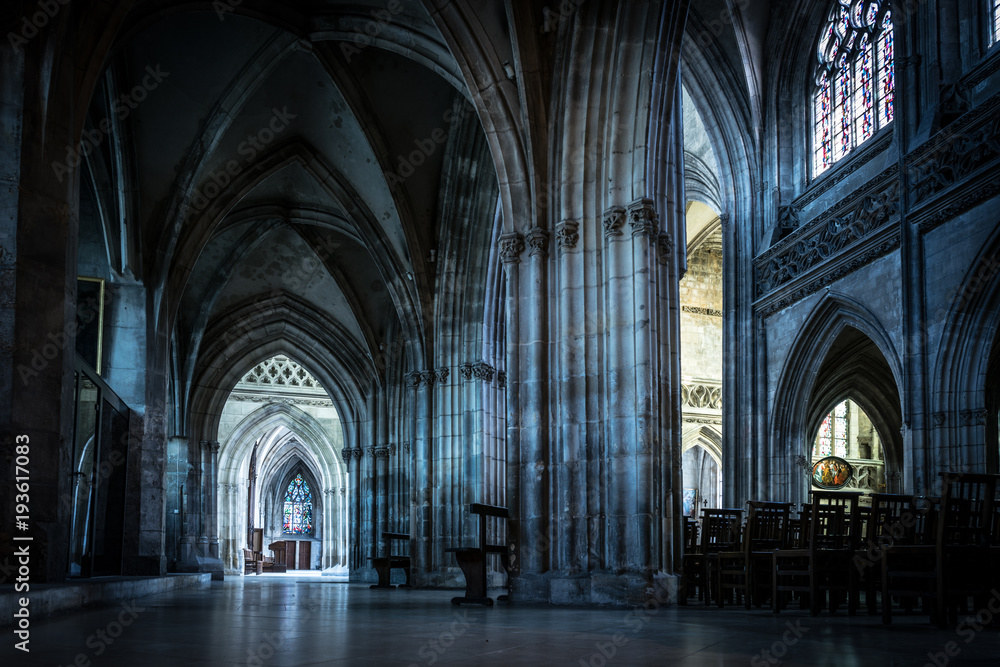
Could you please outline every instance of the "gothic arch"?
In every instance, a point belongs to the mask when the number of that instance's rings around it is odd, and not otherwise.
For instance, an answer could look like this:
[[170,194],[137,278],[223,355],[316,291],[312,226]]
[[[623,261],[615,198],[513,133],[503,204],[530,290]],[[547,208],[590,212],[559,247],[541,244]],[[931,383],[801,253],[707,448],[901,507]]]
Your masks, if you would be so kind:
[[932,441],[942,456],[940,461],[925,461],[928,481],[937,480],[937,472],[947,470],[1000,472],[1000,453],[992,447],[985,447],[988,433],[996,434],[995,427],[988,428],[988,382],[996,377],[990,375],[990,363],[996,363],[997,342],[1000,337],[1000,226],[997,226],[968,270],[950,304],[936,360],[929,428],[933,428]]
[[[322,427],[313,417],[296,406],[283,403],[271,403],[247,415],[220,446],[219,459],[220,500],[218,509],[220,518],[220,556],[227,567],[238,569],[240,550],[245,539],[248,472],[252,454],[257,443],[258,468],[257,487],[258,502],[263,502],[264,496],[262,491],[278,471],[288,467],[293,460],[301,463],[311,476],[314,501],[322,511],[323,526],[317,525],[323,544],[321,562],[326,567],[344,563],[347,551],[346,531],[341,529],[346,519],[344,507],[336,508],[336,503],[325,504],[324,492],[330,489],[338,491],[348,485],[346,470],[341,454],[327,436]],[[315,444],[308,448],[302,440]]]
[[763,463],[763,476],[759,488],[762,497],[790,499],[794,502],[805,501],[805,477],[795,470],[797,457],[808,455],[815,430],[831,407],[844,398],[855,400],[869,415],[884,440],[887,472],[905,471],[904,488],[913,488],[912,474],[900,431],[903,416],[899,390],[902,374],[899,357],[888,333],[875,315],[854,299],[835,292],[828,292],[814,307],[791,348],[775,387],[767,448]]

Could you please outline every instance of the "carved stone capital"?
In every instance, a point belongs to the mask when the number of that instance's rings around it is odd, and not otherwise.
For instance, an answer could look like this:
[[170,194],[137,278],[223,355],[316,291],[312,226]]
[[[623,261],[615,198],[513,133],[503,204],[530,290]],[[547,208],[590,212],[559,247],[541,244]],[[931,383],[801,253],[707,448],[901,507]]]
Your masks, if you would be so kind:
[[379,449],[375,446],[370,446],[366,448],[366,451],[369,457],[374,458],[376,455],[376,450]]
[[674,250],[674,242],[672,236],[669,232],[665,232],[658,235],[657,240],[658,256],[658,260],[661,265],[667,265]]
[[573,248],[577,246],[579,239],[579,222],[567,220],[562,222],[557,225],[556,230],[557,244],[560,249]]
[[449,368],[445,367],[442,367],[435,370],[435,376],[438,382],[442,383],[446,382],[449,376],[450,372]]
[[398,449],[396,444],[389,444],[387,447],[388,455],[392,456],[396,455]]
[[606,238],[622,236],[622,230],[625,220],[625,209],[622,207],[612,207],[604,211],[602,218],[602,222],[604,233]]
[[524,240],[529,248],[529,257],[540,256],[544,259],[548,256],[549,238],[549,232],[537,226],[529,231]]
[[425,370],[420,372],[421,383],[429,387],[433,387],[436,377],[434,370]]
[[410,444],[409,442],[406,442],[402,443],[402,449],[404,453],[409,454],[410,450]]
[[417,371],[413,371],[411,372],[407,372],[404,377],[407,388],[414,388],[418,387],[421,383],[421,373]]
[[464,363],[460,365],[460,371],[463,381],[469,381],[474,379],[473,370],[473,363]]
[[491,381],[495,373],[495,369],[490,364],[481,361],[473,365],[473,373],[475,378],[487,382]]
[[373,452],[374,459],[388,460],[390,454],[388,446],[380,446],[372,448]]
[[640,235],[648,237],[656,235],[658,231],[657,218],[653,200],[645,198],[641,198],[631,203],[628,208],[630,224],[633,237]]
[[502,388],[506,386],[507,374],[505,371],[497,371],[497,382],[498,386]]
[[945,425],[946,421],[947,413],[942,411],[940,412],[936,412],[932,414],[933,423],[934,427],[940,427]]
[[500,253],[503,264],[519,263],[521,261],[520,257],[525,248],[524,238],[519,234],[515,232],[501,235],[499,239]]

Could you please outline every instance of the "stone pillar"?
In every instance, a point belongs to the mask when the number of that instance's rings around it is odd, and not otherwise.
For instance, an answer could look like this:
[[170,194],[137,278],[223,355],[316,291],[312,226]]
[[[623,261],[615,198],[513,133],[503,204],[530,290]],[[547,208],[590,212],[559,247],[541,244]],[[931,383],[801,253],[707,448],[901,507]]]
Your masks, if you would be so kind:
[[428,573],[432,567],[432,543],[433,527],[432,500],[432,425],[431,412],[432,400],[431,396],[435,375],[430,371],[422,371],[411,375],[412,380],[415,384],[415,427],[413,439],[414,452],[411,479],[411,494],[413,510],[411,537],[413,548],[411,554],[412,576],[415,577],[414,585],[425,585]]
[[[452,425],[451,387],[447,383],[450,373],[449,368],[441,367],[429,372],[433,377],[434,385],[437,390],[434,394],[432,414],[433,451],[431,455],[434,462],[431,478],[433,486],[431,495],[434,530],[431,539],[431,555],[432,569],[440,572],[453,560],[452,556],[445,557],[444,549],[450,546],[456,538],[457,526],[456,519],[461,516],[462,508],[456,507],[458,499],[454,495],[458,473],[455,465],[456,461]],[[445,582],[440,576],[435,578],[436,585],[441,585]]]
[[634,362],[632,374],[635,396],[635,435],[629,439],[634,445],[634,451],[629,453],[633,462],[635,483],[631,489],[630,503],[634,509],[627,523],[626,536],[637,552],[627,555],[627,567],[634,571],[652,571],[659,561],[654,559],[654,546],[658,554],[659,543],[653,539],[657,504],[653,473],[662,443],[658,433],[656,377],[653,332],[658,323],[654,321],[653,279],[656,274],[655,244],[658,233],[657,219],[652,200],[640,199],[629,205],[632,253],[632,295]]
[[633,464],[630,460],[628,446],[629,436],[634,427],[633,412],[636,404],[635,387],[631,379],[634,362],[632,307],[631,245],[623,231],[627,212],[621,207],[614,207],[604,213],[605,247],[605,287],[606,337],[605,375],[607,379],[605,437],[606,454],[602,459],[602,468],[606,467],[606,474],[600,476],[602,495],[606,494],[602,569],[623,570],[627,567],[628,536],[627,525],[630,510]]
[[361,538],[360,523],[362,498],[361,493],[361,452],[359,448],[343,449],[343,458],[348,469],[350,496],[348,501],[349,509],[348,534],[347,538],[350,556],[348,566],[352,572],[363,566],[360,550]]
[[209,470],[210,450],[209,441],[201,439],[196,458],[198,470],[196,487],[199,505],[198,509],[199,525],[197,542],[200,555],[204,557],[209,555],[208,521],[209,501],[210,468]]
[[388,446],[381,446],[373,448],[375,476],[375,488],[377,512],[375,516],[376,524],[376,540],[377,550],[373,555],[380,556],[387,553],[386,546],[382,537],[382,533],[388,531],[389,499],[389,476],[388,472],[389,456]]
[[219,559],[218,514],[218,455],[221,444],[217,441],[208,441],[209,467],[209,482],[206,495],[208,504],[208,520],[209,554],[214,558]]
[[[547,274],[549,233],[536,226],[524,237],[529,256],[526,266],[522,267],[524,282],[521,286],[521,317],[519,403],[521,424],[520,433],[520,515],[523,523],[521,536],[525,546],[521,554],[522,574],[543,575],[549,568],[551,538],[550,531],[550,474],[548,416],[549,412],[548,317],[548,285]],[[525,585],[547,587],[540,578],[533,584],[526,578]]]
[[520,407],[519,403],[520,351],[518,345],[520,338],[520,315],[519,304],[521,255],[525,248],[523,237],[517,233],[500,235],[500,254],[506,278],[506,349],[507,353],[506,448],[506,476],[509,520],[508,525],[508,540],[511,547],[510,564],[513,576],[522,571],[525,542],[521,518],[520,487]]
[[[195,490],[193,486],[193,464],[190,459],[191,449],[188,438],[176,437],[173,440],[177,449],[187,453],[188,459],[186,463],[188,471],[178,489],[181,521],[181,536],[178,551],[178,558],[179,568],[193,560],[196,537],[197,518],[194,512],[193,494]],[[185,462],[178,462],[183,466]]]
[[578,313],[587,312],[584,300],[584,286],[579,283],[583,273],[582,253],[577,250],[579,239],[579,222],[568,220],[560,223],[556,230],[558,253],[558,366],[562,371],[559,378],[558,425],[558,450],[553,453],[554,469],[554,502],[559,511],[554,513],[560,518],[557,530],[553,531],[553,569],[571,575],[588,570],[587,487],[586,473],[587,461],[585,428],[587,419],[587,392],[586,379],[582,374],[565,371],[574,368],[574,360],[580,357],[586,328]]

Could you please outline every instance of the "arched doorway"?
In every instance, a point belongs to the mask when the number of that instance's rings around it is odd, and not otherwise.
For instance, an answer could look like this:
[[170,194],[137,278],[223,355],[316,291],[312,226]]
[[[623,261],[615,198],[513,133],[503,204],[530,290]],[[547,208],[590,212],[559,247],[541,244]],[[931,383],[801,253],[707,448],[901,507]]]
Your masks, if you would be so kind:
[[[297,542],[292,569],[342,569],[346,575],[348,551],[348,529],[347,518],[348,478],[342,456],[344,437],[340,416],[323,387],[310,372],[286,356],[280,354],[254,366],[238,381],[226,402],[219,423],[219,478],[220,556],[228,573],[241,572],[241,553],[253,529],[263,529],[263,546],[281,540]],[[304,523],[302,514],[297,524],[285,524],[285,499],[296,479],[301,479],[300,495],[308,497],[310,513],[308,528]]]
[[899,474],[886,476],[884,437],[860,404],[850,398],[845,398],[834,405],[826,415],[815,432],[809,464],[813,488],[835,489],[849,491],[858,491],[866,494],[875,493],[899,493]]

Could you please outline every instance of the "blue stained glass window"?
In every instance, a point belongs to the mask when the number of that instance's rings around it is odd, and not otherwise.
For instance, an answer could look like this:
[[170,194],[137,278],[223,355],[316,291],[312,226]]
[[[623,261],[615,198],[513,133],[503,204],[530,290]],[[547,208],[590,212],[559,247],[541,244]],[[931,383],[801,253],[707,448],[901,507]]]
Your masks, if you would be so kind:
[[894,72],[893,31],[888,0],[836,0],[817,45],[818,68],[813,101],[813,175],[818,176],[893,121]]
[[311,492],[307,483],[300,472],[288,485],[284,500],[284,508],[283,529],[284,533],[307,535],[313,532],[313,522],[312,511],[313,507]]
[[841,457],[847,457],[847,437],[848,403],[844,401],[836,406],[832,412],[828,414],[822,423],[818,432],[814,446],[813,459],[834,455]]
[[994,44],[1000,41],[1000,0],[992,0],[992,19],[991,42]]

